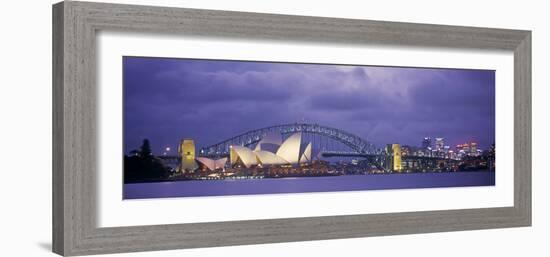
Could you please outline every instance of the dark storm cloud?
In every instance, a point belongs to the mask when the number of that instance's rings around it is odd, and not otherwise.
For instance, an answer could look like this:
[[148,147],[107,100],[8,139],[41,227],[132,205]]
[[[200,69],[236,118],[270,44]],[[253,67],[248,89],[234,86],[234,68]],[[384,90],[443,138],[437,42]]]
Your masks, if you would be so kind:
[[304,120],[345,130],[356,134],[371,141],[379,146],[394,142],[417,145],[424,136],[445,137],[449,145],[476,140],[484,149],[494,142],[495,89],[494,71],[348,66],[272,63],[124,57],[124,70],[125,152],[138,147],[142,138],[149,138],[158,154],[164,146],[175,146],[181,138],[194,138],[199,146],[210,144],[253,129],[278,124],[295,122]]

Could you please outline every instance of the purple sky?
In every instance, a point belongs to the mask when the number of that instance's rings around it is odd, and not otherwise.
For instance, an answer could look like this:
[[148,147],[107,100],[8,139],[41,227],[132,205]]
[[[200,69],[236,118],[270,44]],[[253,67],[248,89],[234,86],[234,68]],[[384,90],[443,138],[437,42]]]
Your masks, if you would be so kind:
[[304,121],[337,128],[350,132],[370,141],[379,147],[389,143],[397,143],[419,146],[423,137],[444,137],[446,145],[454,146],[459,143],[476,141],[481,149],[486,149],[495,141],[495,72],[486,70],[469,70],[303,64],[253,62],[124,57],[124,153],[138,148],[145,137],[151,141],[154,153],[160,154],[167,145],[174,149],[181,138],[194,138],[197,147],[209,145],[246,131],[267,126]]

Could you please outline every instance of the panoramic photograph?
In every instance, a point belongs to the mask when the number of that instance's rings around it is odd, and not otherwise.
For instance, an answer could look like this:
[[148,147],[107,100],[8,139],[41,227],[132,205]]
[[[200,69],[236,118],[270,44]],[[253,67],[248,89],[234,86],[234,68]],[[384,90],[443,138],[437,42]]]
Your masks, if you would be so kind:
[[152,199],[156,198],[326,192],[484,186],[495,186],[495,70],[489,70],[298,63],[124,56],[123,61],[123,172],[124,182],[123,199]]

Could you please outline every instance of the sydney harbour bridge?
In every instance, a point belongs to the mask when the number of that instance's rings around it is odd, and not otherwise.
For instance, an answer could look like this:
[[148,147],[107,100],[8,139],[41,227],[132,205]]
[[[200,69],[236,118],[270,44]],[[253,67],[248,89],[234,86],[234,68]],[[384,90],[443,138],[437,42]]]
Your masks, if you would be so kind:
[[[252,149],[257,144],[265,137],[270,134],[277,133],[284,139],[296,133],[301,133],[301,137],[304,142],[311,142],[313,149],[313,156],[320,158],[345,158],[362,159],[381,170],[391,170],[392,168],[388,166],[388,161],[392,163],[396,153],[386,148],[380,149],[370,142],[352,133],[339,129],[312,123],[291,123],[271,126],[248,131],[211,145],[200,148],[197,152],[197,156],[216,159],[230,156],[230,146],[244,146]],[[435,167],[442,161],[448,162],[453,161],[445,158],[430,156],[402,156],[399,148],[399,160],[416,162],[418,165]],[[182,159],[178,156],[160,156],[167,163],[179,164]]]
[[341,156],[361,156],[366,157],[381,154],[373,144],[362,138],[351,133],[338,129],[316,124],[300,123],[295,123],[291,124],[285,124],[272,126],[248,131],[212,145],[200,148],[198,155],[213,158],[227,156],[229,155],[229,149],[231,145],[236,145],[252,147],[268,134],[276,132],[281,134],[285,138],[294,133],[301,133],[305,141],[311,142],[317,152],[324,156],[330,157]]

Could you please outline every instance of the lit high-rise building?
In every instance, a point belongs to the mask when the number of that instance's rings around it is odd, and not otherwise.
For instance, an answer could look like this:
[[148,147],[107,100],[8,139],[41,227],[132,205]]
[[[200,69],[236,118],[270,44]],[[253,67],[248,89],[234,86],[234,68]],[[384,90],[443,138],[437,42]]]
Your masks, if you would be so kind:
[[435,150],[438,151],[442,151],[444,147],[444,138],[435,138]]
[[195,145],[193,140],[191,139],[183,139],[180,144],[178,148],[178,152],[180,156],[181,160],[179,168],[180,173],[181,172],[193,172],[198,166],[195,160]]
[[427,149],[431,147],[431,138],[429,137],[425,137],[422,141],[422,145],[421,145],[423,149]]
[[448,156],[448,158],[452,159],[456,159],[457,158],[457,154],[452,150],[449,150],[448,153],[449,158]]
[[467,143],[463,143],[465,144],[460,144],[456,146],[456,150],[459,151],[464,151],[465,153],[469,153],[470,151],[470,145]]
[[470,145],[470,153],[473,155],[477,155],[477,143],[475,142],[471,142]]
[[401,146],[402,157],[403,156],[407,156],[412,155],[413,151],[411,146],[405,145]]
[[450,150],[450,146],[446,145],[443,148],[443,156],[446,158],[452,158],[451,153],[453,152]]

